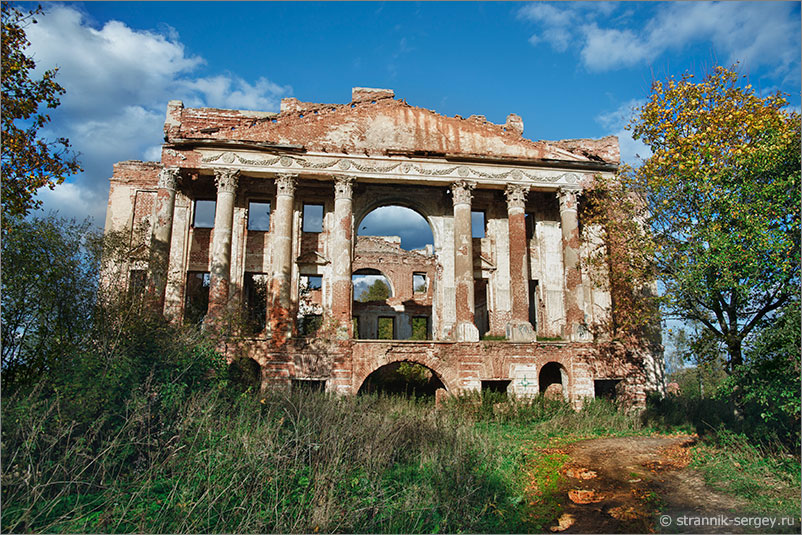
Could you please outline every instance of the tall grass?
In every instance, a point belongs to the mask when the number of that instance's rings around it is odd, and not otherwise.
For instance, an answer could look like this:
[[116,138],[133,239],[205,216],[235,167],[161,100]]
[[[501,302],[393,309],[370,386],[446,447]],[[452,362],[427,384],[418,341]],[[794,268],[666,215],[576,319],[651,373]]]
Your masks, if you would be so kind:
[[232,401],[222,389],[191,396],[176,414],[175,421],[149,426],[154,417],[145,399],[134,399],[124,423],[116,433],[100,438],[93,433],[101,424],[76,435],[74,423],[59,419],[59,402],[30,401],[35,397],[4,402],[15,406],[4,415],[3,510],[2,529],[8,532],[412,532],[465,531],[478,532],[521,531],[521,520],[515,513],[515,492],[499,470],[499,460],[471,427],[452,415],[412,401],[369,396],[334,398],[312,393],[273,394],[257,399],[247,394]]

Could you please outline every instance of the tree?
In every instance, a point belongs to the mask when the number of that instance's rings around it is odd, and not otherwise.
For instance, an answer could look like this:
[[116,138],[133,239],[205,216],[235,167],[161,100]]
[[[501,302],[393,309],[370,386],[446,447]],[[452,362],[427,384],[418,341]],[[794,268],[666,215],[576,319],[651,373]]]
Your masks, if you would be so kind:
[[39,112],[40,105],[44,104],[48,109],[54,109],[60,104],[59,97],[66,91],[54,80],[58,69],[51,69],[44,72],[40,80],[31,79],[31,73],[36,67],[34,60],[25,54],[25,50],[30,44],[25,35],[26,25],[36,23],[34,15],[42,13],[41,6],[27,14],[4,2],[2,8],[2,163],[3,172],[2,189],[2,207],[4,215],[23,216],[42,203],[33,197],[37,190],[45,186],[52,188],[63,181],[65,177],[82,170],[75,156],[71,151],[69,141],[65,138],[48,141],[39,137],[39,130],[51,120],[48,114]]
[[706,335],[726,346],[729,373],[743,362],[742,349],[744,339],[767,317],[798,294],[800,278],[800,115],[785,110],[787,103],[780,93],[760,98],[750,85],[741,86],[741,76],[733,69],[718,67],[699,83],[691,75],[654,82],[650,98],[630,125],[634,138],[643,140],[653,154],[629,176],[632,186],[648,200],[649,223],[656,241],[655,260],[664,291],[666,311],[676,317],[701,323]]
[[2,308],[0,312],[2,335],[2,375],[4,388],[13,383],[24,383],[36,379],[59,359],[84,343],[93,323],[101,249],[99,233],[91,229],[88,222],[80,223],[50,216],[20,221],[6,220],[3,225],[12,227],[2,241]]
[[362,302],[379,301],[385,301],[390,295],[390,290],[386,283],[379,279],[377,279],[365,290],[359,295],[358,301]]

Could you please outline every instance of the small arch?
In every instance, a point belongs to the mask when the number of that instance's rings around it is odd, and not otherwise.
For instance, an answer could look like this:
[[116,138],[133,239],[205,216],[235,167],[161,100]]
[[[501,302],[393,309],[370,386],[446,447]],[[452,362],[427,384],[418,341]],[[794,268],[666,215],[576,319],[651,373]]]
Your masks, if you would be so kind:
[[569,401],[569,381],[568,374],[563,365],[557,362],[552,361],[545,364],[541,369],[539,375],[539,392],[543,395],[556,397],[562,396],[563,400]]
[[362,382],[357,394],[372,393],[378,393],[420,398],[422,397],[434,399],[436,389],[446,389],[445,383],[434,370],[420,363],[410,360],[399,360],[380,366],[368,375]]
[[378,195],[359,207],[354,213],[354,218],[356,235],[360,235],[360,230],[362,230],[364,218],[365,219],[378,209],[396,207],[404,208],[410,210],[419,216],[427,223],[432,236],[433,249],[438,250],[443,239],[438,235],[438,229],[423,206],[415,200],[399,197],[395,193],[393,196],[383,195]]

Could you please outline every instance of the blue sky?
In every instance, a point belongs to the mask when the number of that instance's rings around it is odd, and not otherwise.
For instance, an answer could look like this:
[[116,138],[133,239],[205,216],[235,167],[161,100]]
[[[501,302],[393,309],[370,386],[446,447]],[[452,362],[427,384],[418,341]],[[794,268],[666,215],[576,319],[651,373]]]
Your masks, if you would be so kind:
[[80,218],[91,215],[102,225],[113,162],[125,159],[158,159],[166,102],[181,98],[186,105],[277,111],[282,96],[318,102],[348,102],[353,86],[392,88],[406,102],[452,116],[480,114],[499,124],[512,112],[524,119],[524,137],[549,140],[619,135],[624,159],[634,164],[635,155],[648,153],[623,130],[631,108],[647,98],[652,80],[689,71],[701,76],[714,65],[740,62],[742,71],[761,92],[786,91],[793,107],[800,106],[800,6],[799,2],[561,3],[376,3],[90,2],[45,4],[45,14],[28,31],[32,52],[40,68],[60,67],[58,79],[67,90],[48,130],[50,136],[68,136],[81,156],[85,171],[54,190],[41,192],[45,209]]

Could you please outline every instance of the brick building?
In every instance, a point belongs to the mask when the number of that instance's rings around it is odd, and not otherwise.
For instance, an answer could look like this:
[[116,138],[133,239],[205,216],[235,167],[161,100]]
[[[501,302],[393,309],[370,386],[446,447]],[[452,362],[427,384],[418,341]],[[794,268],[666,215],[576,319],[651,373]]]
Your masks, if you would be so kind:
[[[114,165],[106,222],[106,231],[121,231],[131,238],[130,258],[114,272],[131,288],[146,287],[166,316],[175,322],[233,323],[228,358],[250,358],[259,365],[263,385],[313,382],[332,392],[355,393],[369,375],[384,365],[403,360],[426,365],[450,392],[484,388],[498,388],[528,396],[550,387],[574,402],[616,389],[619,394],[640,402],[648,390],[663,389],[660,355],[603,352],[587,327],[600,323],[609,312],[610,295],[583,276],[581,259],[587,251],[577,213],[582,189],[594,176],[615,174],[619,159],[618,139],[533,141],[523,138],[523,121],[512,113],[503,125],[491,124],[483,116],[448,117],[405,103],[388,90],[355,88],[348,104],[317,104],[284,98],[279,114],[189,107],[176,100],[168,104],[161,163],[128,161]],[[433,247],[405,252],[394,237],[356,236],[361,221],[374,209],[389,205],[406,206],[424,217],[432,230]],[[354,302],[353,277],[360,274],[384,275],[392,292],[384,302]]]

